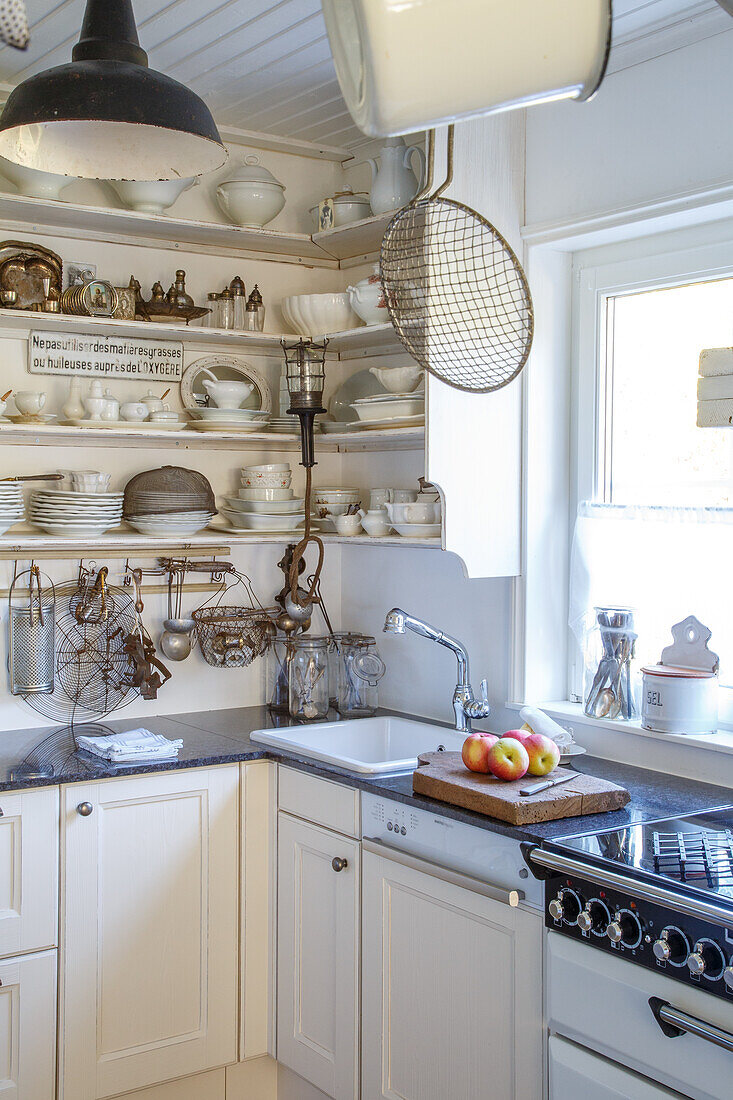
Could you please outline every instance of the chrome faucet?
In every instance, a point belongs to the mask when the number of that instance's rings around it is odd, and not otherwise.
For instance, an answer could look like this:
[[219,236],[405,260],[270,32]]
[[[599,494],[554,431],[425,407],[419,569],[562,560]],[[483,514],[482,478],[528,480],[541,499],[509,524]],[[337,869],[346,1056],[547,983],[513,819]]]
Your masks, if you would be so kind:
[[459,732],[470,733],[472,720],[487,718],[490,712],[490,707],[487,696],[487,679],[481,681],[481,699],[476,701],[470,682],[468,653],[462,643],[438,630],[423,621],[408,614],[400,608],[394,608],[388,612],[383,629],[386,633],[403,634],[409,630],[448,648],[455,654],[458,664],[458,680],[453,696],[453,706],[455,717],[455,729]]

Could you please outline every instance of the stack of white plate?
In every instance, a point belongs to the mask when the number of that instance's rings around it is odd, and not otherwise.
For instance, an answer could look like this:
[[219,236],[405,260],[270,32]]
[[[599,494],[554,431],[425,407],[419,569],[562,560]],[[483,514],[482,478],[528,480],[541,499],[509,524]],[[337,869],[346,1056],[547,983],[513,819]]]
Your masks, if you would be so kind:
[[96,537],[119,525],[122,517],[123,492],[89,493],[55,490],[39,490],[32,493],[29,508],[29,516],[33,524],[49,534],[62,537]]
[[246,409],[221,409],[214,407],[202,407],[195,410],[187,410],[187,414],[191,421],[191,427],[203,432],[224,431],[246,433],[269,430],[269,421],[268,414],[258,410]]
[[298,417],[294,415],[287,415],[280,417],[272,417],[267,428],[268,431],[282,434],[299,434],[300,430],[300,422]]
[[5,533],[11,526],[24,518],[24,502],[22,490],[20,483],[7,482],[0,484],[0,534]]
[[126,517],[128,523],[136,530],[142,534],[156,537],[183,537],[193,535],[205,528],[215,514],[207,511],[192,511],[190,512],[176,512],[157,515],[134,515]]
[[364,427],[381,427],[416,426],[424,421],[424,393],[400,394],[384,393],[357,399],[351,403],[351,407],[355,410]]
[[303,511],[287,514],[250,513],[228,508],[221,508],[220,512],[232,526],[243,530],[271,534],[278,534],[291,532],[302,526],[305,520],[305,515]]

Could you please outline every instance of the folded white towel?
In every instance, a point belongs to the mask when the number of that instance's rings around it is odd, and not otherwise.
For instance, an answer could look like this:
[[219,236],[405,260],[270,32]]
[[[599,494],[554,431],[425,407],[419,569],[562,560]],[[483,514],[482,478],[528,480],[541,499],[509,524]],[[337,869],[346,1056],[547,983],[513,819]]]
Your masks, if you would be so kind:
[[77,736],[78,747],[104,759],[114,762],[129,761],[142,761],[175,758],[183,744],[182,739],[171,740],[142,728],[132,730],[107,736]]
[[548,737],[556,742],[560,748],[574,744],[573,735],[537,707],[525,706],[519,712],[521,718],[534,732]]

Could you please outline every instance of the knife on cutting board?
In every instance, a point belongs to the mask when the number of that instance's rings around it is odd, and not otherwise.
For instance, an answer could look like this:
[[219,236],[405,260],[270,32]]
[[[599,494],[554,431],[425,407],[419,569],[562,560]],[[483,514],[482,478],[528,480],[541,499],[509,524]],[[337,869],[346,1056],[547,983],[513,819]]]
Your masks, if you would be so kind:
[[552,779],[544,780],[526,787],[520,788],[519,793],[522,796],[529,796],[551,788],[569,781],[578,778],[580,773],[574,772]]

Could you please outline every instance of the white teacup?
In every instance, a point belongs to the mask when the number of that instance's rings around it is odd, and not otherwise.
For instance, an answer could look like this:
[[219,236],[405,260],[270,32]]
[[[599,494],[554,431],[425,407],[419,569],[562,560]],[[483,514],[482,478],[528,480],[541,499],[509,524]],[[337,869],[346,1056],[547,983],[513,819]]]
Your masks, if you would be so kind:
[[333,520],[336,530],[339,535],[346,536],[356,535],[362,531],[361,514],[355,514],[334,516]]
[[36,415],[42,411],[46,401],[46,393],[42,391],[20,391],[14,393],[13,398],[20,414],[25,415]]
[[72,487],[74,491],[86,493],[102,493],[107,492],[111,478],[110,474],[103,473],[96,471],[71,471],[71,478]]
[[120,414],[123,420],[130,422],[141,422],[145,421],[148,415],[148,406],[141,402],[124,402],[120,408]]

